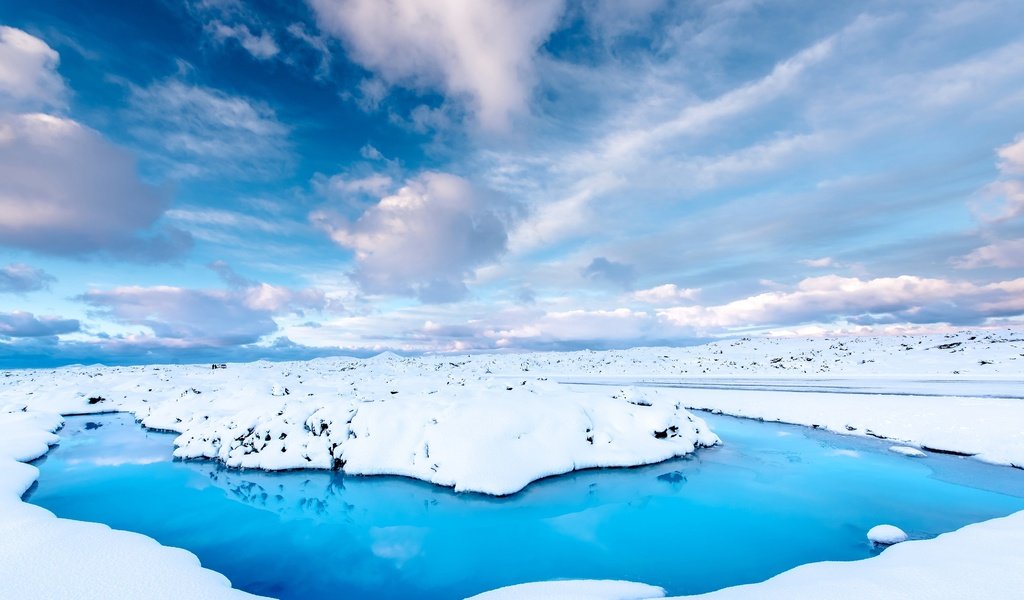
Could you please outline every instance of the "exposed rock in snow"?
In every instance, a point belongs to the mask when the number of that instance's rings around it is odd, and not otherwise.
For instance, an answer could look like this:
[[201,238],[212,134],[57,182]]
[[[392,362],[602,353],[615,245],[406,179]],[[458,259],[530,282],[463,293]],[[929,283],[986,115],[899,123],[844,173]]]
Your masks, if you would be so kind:
[[916,448],[908,446],[892,446],[888,448],[890,451],[910,457],[926,457],[927,454]]
[[901,529],[895,526],[886,524],[882,524],[871,528],[867,534],[868,540],[875,544],[884,545],[892,545],[906,541],[908,537],[906,533]]

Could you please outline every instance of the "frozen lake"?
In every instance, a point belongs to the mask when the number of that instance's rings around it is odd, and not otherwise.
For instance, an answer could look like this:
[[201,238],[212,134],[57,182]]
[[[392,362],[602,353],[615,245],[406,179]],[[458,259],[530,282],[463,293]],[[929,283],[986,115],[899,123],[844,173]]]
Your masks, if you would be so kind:
[[285,598],[457,598],[513,583],[562,578],[608,578],[641,581],[665,587],[672,594],[695,593],[764,579],[805,562],[865,558],[876,552],[865,539],[866,530],[882,522],[898,525],[914,538],[929,537],[975,522],[1024,509],[1024,472],[945,454],[913,459],[888,451],[891,443],[831,434],[806,428],[701,414],[725,444],[655,466],[578,472],[539,481],[512,497],[499,498],[457,493],[415,480],[393,477],[352,477],[324,471],[268,472],[226,469],[210,461],[172,461],[173,435],[142,430],[127,413],[67,418],[60,445],[38,462],[41,478],[25,498],[64,517],[93,521],[147,534],[164,544],[186,548],[243,590]]

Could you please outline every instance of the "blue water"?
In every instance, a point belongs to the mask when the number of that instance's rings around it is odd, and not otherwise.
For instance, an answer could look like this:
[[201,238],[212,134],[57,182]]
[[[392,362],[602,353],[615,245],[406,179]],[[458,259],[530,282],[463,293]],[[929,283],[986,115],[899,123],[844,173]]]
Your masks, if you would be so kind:
[[225,469],[209,461],[171,461],[173,435],[144,431],[126,414],[68,418],[59,445],[38,462],[42,476],[26,498],[64,517],[100,522],[151,536],[165,544],[187,548],[243,590],[285,598],[457,598],[513,583],[562,578],[616,578],[661,585],[674,594],[694,593],[760,580],[810,561],[860,559],[875,554],[864,533],[879,522],[899,525],[915,538],[929,537],[971,523],[1024,509],[1024,472],[948,455],[915,460],[886,451],[889,444],[783,425],[704,415],[726,444],[692,456],[642,468],[585,471],[543,480],[507,499],[460,493],[398,477],[357,477],[314,471],[271,473]]

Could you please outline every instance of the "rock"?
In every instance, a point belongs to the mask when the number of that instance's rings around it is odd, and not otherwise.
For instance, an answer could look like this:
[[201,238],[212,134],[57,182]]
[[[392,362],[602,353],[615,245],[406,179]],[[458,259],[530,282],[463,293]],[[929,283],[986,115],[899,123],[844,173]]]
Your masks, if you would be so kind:
[[891,545],[906,541],[908,537],[906,533],[899,528],[892,525],[882,524],[874,527],[869,530],[866,537],[873,543],[879,545]]

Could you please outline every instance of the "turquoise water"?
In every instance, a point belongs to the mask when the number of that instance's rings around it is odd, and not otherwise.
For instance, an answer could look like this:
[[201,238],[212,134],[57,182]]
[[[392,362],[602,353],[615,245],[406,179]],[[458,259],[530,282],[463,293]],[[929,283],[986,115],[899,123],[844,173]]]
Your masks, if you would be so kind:
[[277,473],[225,469],[209,461],[171,461],[173,435],[144,431],[126,414],[68,418],[59,445],[37,463],[42,475],[26,499],[65,517],[93,521],[146,534],[165,544],[187,548],[243,590],[285,598],[354,598],[451,599],[514,583],[561,578],[616,578],[661,585],[674,594],[695,593],[764,579],[804,562],[861,559],[876,552],[865,539],[866,530],[879,523],[898,524],[914,538],[930,537],[971,523],[1024,509],[1024,472],[949,455],[915,459],[888,452],[888,443],[844,437],[803,428],[710,415],[704,417],[726,443],[691,457],[640,468],[584,471],[543,480],[506,499],[459,493],[413,480],[394,477],[356,477],[316,471]]

